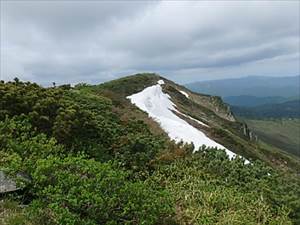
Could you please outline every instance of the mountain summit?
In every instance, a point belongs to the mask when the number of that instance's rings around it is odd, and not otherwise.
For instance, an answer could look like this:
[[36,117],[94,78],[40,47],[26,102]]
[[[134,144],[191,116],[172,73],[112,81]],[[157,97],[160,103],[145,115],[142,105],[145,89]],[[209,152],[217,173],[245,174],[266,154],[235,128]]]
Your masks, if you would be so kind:
[[136,114],[145,121],[153,120],[156,124],[152,131],[157,133],[157,129],[166,136],[177,142],[184,141],[182,142],[193,143],[196,150],[203,145],[225,149],[229,156],[233,157],[237,154],[249,160],[260,159],[274,166],[287,167],[294,168],[297,164],[293,158],[279,149],[272,149],[258,141],[258,137],[252,132],[248,128],[246,124],[239,121],[235,118],[228,105],[224,103],[220,97],[196,93],[161,76],[147,73],[148,74],[139,74],[126,77],[95,86],[92,88],[111,98],[118,106],[120,105],[132,114]]

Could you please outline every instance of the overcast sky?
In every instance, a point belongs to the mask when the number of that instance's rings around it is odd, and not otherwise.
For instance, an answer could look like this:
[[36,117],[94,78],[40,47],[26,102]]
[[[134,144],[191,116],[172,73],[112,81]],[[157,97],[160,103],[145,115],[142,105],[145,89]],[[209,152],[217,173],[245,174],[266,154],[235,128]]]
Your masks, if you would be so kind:
[[299,22],[300,1],[268,1],[264,2],[246,1],[188,1],[156,1],[152,2],[140,1],[37,1],[1,1],[1,79],[8,80],[17,76],[23,80],[28,80],[48,85],[53,82],[60,83],[76,83],[80,82],[97,83],[139,72],[155,72],[180,83],[205,80],[252,75],[287,76],[300,74],[299,62],[300,58],[300,26]]

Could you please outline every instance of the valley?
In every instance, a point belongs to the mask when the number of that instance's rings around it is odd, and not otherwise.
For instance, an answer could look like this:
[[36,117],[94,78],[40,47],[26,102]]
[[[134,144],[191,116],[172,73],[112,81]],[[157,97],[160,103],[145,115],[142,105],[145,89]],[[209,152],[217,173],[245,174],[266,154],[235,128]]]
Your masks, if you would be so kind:
[[186,86],[197,92],[202,92],[208,94],[216,94],[221,96],[223,100],[227,103],[235,116],[248,125],[249,129],[253,131],[260,141],[266,142],[270,145],[299,157],[300,142],[299,144],[300,131],[299,129],[300,125],[299,121],[300,115],[300,76],[280,77],[267,77],[257,76],[255,77],[249,77],[201,82],[188,84]]
[[285,119],[262,119],[258,120],[252,119],[244,119],[244,120],[252,131],[263,141],[292,154],[296,156],[300,157],[300,119],[296,118],[287,118]]

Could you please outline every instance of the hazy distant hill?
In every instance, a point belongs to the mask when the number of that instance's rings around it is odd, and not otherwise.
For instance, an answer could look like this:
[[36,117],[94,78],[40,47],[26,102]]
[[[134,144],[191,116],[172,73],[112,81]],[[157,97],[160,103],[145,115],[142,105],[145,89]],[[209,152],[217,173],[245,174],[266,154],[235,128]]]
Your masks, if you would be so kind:
[[223,100],[227,103],[233,106],[253,107],[261,105],[270,104],[276,104],[286,102],[290,100],[292,100],[292,98],[278,96],[260,97],[254,96],[243,95],[239,96],[233,96],[223,97]]
[[231,108],[234,113],[239,116],[250,118],[299,118],[300,116],[300,100],[292,100],[294,101],[290,101],[278,104],[267,104],[254,107],[246,107],[232,106]]
[[244,95],[260,97],[279,96],[284,97],[299,96],[300,82],[300,76],[280,77],[249,76],[249,77],[208,81],[197,82],[193,83],[186,84],[185,86],[192,90],[196,92],[225,97],[232,96],[239,96]]

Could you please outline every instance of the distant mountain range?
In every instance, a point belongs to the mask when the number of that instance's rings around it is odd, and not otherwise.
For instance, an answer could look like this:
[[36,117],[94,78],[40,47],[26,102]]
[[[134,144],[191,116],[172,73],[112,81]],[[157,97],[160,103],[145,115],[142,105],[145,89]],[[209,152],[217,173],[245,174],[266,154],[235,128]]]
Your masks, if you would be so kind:
[[246,122],[249,127],[260,139],[269,144],[284,150],[298,156],[300,155],[299,148],[300,141],[299,137],[300,121],[300,76],[280,77],[269,77],[254,76],[232,79],[206,81],[187,84],[186,87],[198,93],[221,96],[224,102],[230,105],[231,110],[238,119]]
[[300,118],[300,100],[294,100],[286,102],[282,103],[274,104],[269,104],[261,105],[253,107],[249,107],[231,106],[231,110],[233,111],[235,115],[243,117],[252,118],[256,118],[260,119],[265,118]]
[[191,83],[184,85],[189,89],[196,92],[201,93],[220,96],[224,98],[231,96],[243,96],[270,97],[284,97],[288,98],[300,95],[300,76],[280,77],[271,77],[255,76],[251,76],[240,78],[218,80],[206,81]]
[[187,84],[186,87],[196,92],[205,94],[221,96],[224,101],[231,106],[232,110],[236,115],[251,118],[266,118],[270,117],[275,118],[285,118],[289,117],[298,118],[300,117],[300,76],[280,77],[274,77],[250,76],[248,77],[230,79],[206,81]]
[[227,103],[233,106],[252,107],[254,107],[267,104],[278,104],[289,101],[295,99],[297,99],[297,97],[289,97],[291,98],[278,96],[261,97],[245,95],[240,95],[242,96],[233,96],[223,97],[223,100]]

